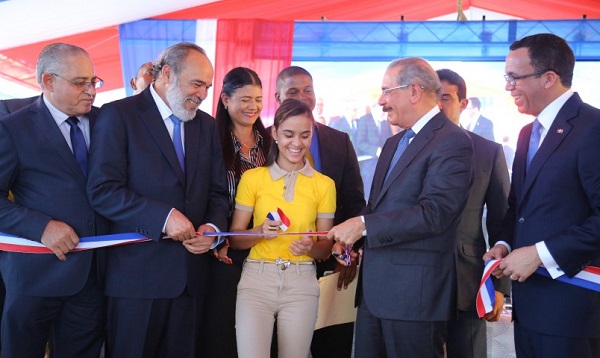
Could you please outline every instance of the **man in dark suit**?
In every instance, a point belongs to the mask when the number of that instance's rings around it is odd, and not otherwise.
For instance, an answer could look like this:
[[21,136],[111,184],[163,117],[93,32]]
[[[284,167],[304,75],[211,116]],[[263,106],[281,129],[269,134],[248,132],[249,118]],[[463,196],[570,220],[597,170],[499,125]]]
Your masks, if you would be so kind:
[[140,94],[103,105],[90,150],[90,178],[87,191],[94,208],[112,221],[112,231],[116,233],[135,231],[153,239],[148,242],[114,248],[107,251],[106,294],[108,298],[108,348],[114,357],[170,356],[195,357],[198,351],[198,327],[201,317],[202,297],[207,289],[209,250],[214,238],[201,234],[225,229],[228,210],[228,190],[219,138],[213,117],[197,110],[212,84],[213,68],[203,49],[191,43],[180,43],[167,48],[155,62],[157,75],[154,83]]
[[[575,60],[573,52],[565,40],[552,34],[537,34],[515,41],[511,46],[505,62],[506,90],[510,92],[520,113],[529,114],[536,117],[533,123],[525,126],[520,132],[514,161],[509,206],[501,234],[493,247],[483,258],[504,258],[494,273],[499,277],[508,276],[513,280],[512,293],[516,352],[518,357],[598,357],[600,353],[597,349],[600,338],[600,293],[558,281],[560,276],[573,277],[589,264],[597,266],[600,253],[600,164],[598,157],[600,149],[600,110],[583,103],[579,95],[571,90],[572,79]],[[542,264],[552,278],[533,273]]]
[[[320,123],[316,123],[311,144],[310,151],[315,169],[331,178],[335,182],[337,196],[336,211],[334,219],[334,225],[340,223],[347,219],[356,216],[365,206],[363,184],[355,151],[348,135]],[[331,358],[336,357],[344,358],[350,356],[352,348],[353,322],[341,325],[328,327],[315,331],[311,348],[311,352],[314,358],[325,357]],[[308,104],[311,109],[315,108],[316,99],[314,92],[312,76],[303,67],[291,66],[282,70],[278,76],[276,84],[277,90],[275,97],[279,104],[289,98],[298,99]],[[317,264],[318,276],[322,276],[324,271],[333,270],[340,271],[340,277],[338,283],[338,289],[345,287],[354,279],[356,272],[356,264],[348,268],[335,264],[335,260],[331,259],[325,262]]]
[[[499,231],[508,206],[507,200],[510,184],[509,174],[501,145],[483,138],[471,132],[467,132],[473,144],[473,168],[474,176],[466,206],[461,215],[457,231],[458,241],[457,274],[457,293],[458,315],[448,322],[448,337],[446,343],[447,358],[478,358],[487,356],[486,321],[495,321],[499,319],[504,304],[504,295],[510,293],[510,281],[505,279],[495,281],[496,297],[494,310],[486,315],[483,319],[479,318],[476,309],[476,298],[485,264],[481,258],[488,248],[482,225],[482,216],[486,207],[486,229],[489,237],[496,237]],[[440,108],[453,123],[459,126],[460,114],[468,102],[465,80],[455,72],[448,69],[436,70],[442,86],[442,94],[439,100]]]
[[9,114],[34,102],[40,97],[38,96],[33,96],[35,97],[0,100],[0,117]]
[[407,58],[394,61],[388,66],[382,82],[382,94],[379,100],[391,123],[406,129],[387,141],[382,151],[375,173],[368,205],[360,217],[352,218],[330,230],[329,237],[339,241],[334,248],[340,253],[343,245],[353,244],[365,234],[364,249],[359,279],[358,312],[356,327],[356,357],[443,357],[443,346],[446,336],[446,323],[454,313],[456,297],[456,230],[460,214],[466,203],[471,179],[472,144],[464,130],[452,124],[437,106],[437,97],[441,89],[437,74],[425,60],[418,58]]
[[[96,110],[92,106],[100,80],[95,74],[89,55],[81,48],[65,44],[50,44],[42,50],[37,63],[37,78],[43,92],[36,102],[3,118],[0,122],[0,231],[42,243],[55,254],[30,254],[7,252],[0,252],[0,266],[7,290],[2,327],[2,355],[9,357],[42,357],[49,337],[53,346],[52,357],[98,357],[103,340],[105,319],[104,298],[98,285],[96,253],[92,251],[70,252],[78,244],[80,236],[93,236],[108,233],[108,221],[94,212],[86,197],[86,182],[87,170],[83,156],[87,156],[87,145],[96,123]],[[14,193],[14,203],[6,198],[9,189]]]
[[469,131],[479,135],[484,138],[491,141],[495,141],[494,133],[494,129],[493,122],[489,119],[481,115],[481,105],[480,100],[476,97],[469,98],[467,106],[464,113],[466,114],[467,120],[465,124],[465,128]]

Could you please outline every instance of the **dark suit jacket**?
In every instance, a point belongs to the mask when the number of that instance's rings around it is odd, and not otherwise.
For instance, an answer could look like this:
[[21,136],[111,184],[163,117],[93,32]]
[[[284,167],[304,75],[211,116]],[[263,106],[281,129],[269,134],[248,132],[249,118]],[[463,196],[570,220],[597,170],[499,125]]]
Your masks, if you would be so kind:
[[474,127],[469,129],[470,131],[486,139],[491,141],[495,141],[494,135],[493,122],[489,119],[480,115]]
[[[41,236],[46,226],[51,219],[65,222],[72,227],[79,236],[90,236],[108,233],[108,222],[94,212],[86,197],[86,180],[70,148],[40,96],[36,102],[3,118],[0,123],[0,231],[37,241],[41,241]],[[17,294],[48,297],[73,295],[81,290],[87,281],[92,263],[93,251],[69,252],[66,262],[61,262],[53,254],[25,254],[0,252],[0,267],[8,291]],[[91,133],[95,130],[97,109],[93,108],[89,115]],[[9,189],[14,193],[14,203],[6,199]]]
[[17,110],[26,106],[36,101],[41,96],[33,96],[35,97],[0,100],[0,117],[11,113],[17,111]]
[[108,249],[107,256],[106,292],[108,296],[152,299],[161,298],[173,298],[182,294],[186,288],[191,295],[201,295],[205,291],[209,254],[195,255],[188,252],[180,242],[161,238],[163,225],[172,207],[183,213],[196,228],[203,223],[213,223],[222,230],[226,230],[229,205],[227,184],[220,142],[214,119],[206,113],[199,111],[193,120],[185,123],[185,175],[180,166],[170,137],[148,87],[141,94],[106,104],[102,107],[90,149],[88,193],[93,206],[113,222],[113,232],[117,233],[134,231],[149,236],[153,241]]
[[319,153],[321,158],[322,174],[326,175],[334,181],[337,195],[336,210],[334,221],[334,226],[350,218],[357,216],[365,206],[363,186],[355,150],[347,134],[319,123],[315,123],[319,142]]
[[362,294],[371,313],[379,318],[399,320],[426,321],[441,321],[450,319],[455,310],[456,290],[456,230],[459,216],[466,202],[471,179],[472,143],[463,130],[449,121],[443,113],[439,113],[430,120],[414,138],[391,172],[388,180],[384,183],[385,176],[399,141],[404,132],[391,137],[383,148],[376,170],[369,202],[364,212],[367,235],[359,279],[362,283]]
[[[508,210],[500,239],[510,244],[513,249],[533,245],[540,241],[544,241],[551,255],[566,275],[572,277],[589,264],[600,265],[594,261],[600,254],[600,161],[597,156],[600,151],[600,110],[583,103],[578,94],[574,94],[561,108],[530,165],[529,170],[524,172],[532,124],[527,125],[520,131],[514,163]],[[524,283],[513,283],[513,317],[526,328],[542,334],[575,337],[600,337],[600,293],[565,284],[533,273]]]
[[[487,206],[486,227],[490,237],[496,237],[500,230],[504,216],[508,207],[507,199],[510,186],[510,181],[502,147],[501,145],[483,138],[471,132],[467,132],[473,144],[473,164],[474,180],[469,192],[467,203],[461,215],[457,231],[458,239],[458,259],[457,263],[458,283],[458,308],[463,311],[475,311],[475,301],[484,267],[482,257],[487,250],[487,244],[483,233],[482,220],[484,206]],[[510,280],[504,279],[494,282],[496,290],[508,295],[510,290]]]

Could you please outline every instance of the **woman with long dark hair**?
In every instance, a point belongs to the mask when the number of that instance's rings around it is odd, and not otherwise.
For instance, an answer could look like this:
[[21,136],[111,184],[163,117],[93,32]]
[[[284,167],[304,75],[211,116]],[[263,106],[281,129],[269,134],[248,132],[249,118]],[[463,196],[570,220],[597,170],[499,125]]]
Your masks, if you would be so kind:
[[[243,173],[249,169],[259,167],[263,165],[272,141],[260,118],[260,114],[263,106],[262,97],[262,84],[256,72],[248,68],[238,67],[228,72],[224,78],[216,113],[216,123],[220,135],[227,176],[231,206],[233,208],[237,185]],[[230,342],[235,342],[235,310],[237,286],[241,273],[242,264],[249,250],[230,250],[227,245],[215,251],[216,259],[211,262],[210,289],[207,293],[203,321],[203,356],[213,358],[237,358],[236,345]],[[230,212],[229,223],[232,213]]]

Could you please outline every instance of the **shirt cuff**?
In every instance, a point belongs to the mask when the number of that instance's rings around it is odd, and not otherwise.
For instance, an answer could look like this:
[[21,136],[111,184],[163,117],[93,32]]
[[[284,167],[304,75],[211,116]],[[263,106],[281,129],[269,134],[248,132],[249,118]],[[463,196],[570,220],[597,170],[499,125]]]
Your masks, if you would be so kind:
[[172,208],[169,212],[165,221],[162,228],[162,233],[166,233],[166,226],[168,221],[170,217],[170,216],[175,209],[176,208]]
[[[218,246],[224,242],[225,238],[221,236],[216,236],[214,239],[213,243],[211,245],[210,249],[214,249]],[[215,231],[216,232],[221,232],[217,226],[211,223],[206,223],[206,225],[211,226]]]
[[363,222],[364,225],[365,223],[365,230],[363,230],[362,234],[363,238],[365,236],[367,236],[367,232],[366,225],[365,221],[364,216],[361,215],[360,217],[362,222]]
[[508,251],[509,254],[511,251],[511,247],[507,242],[503,241],[499,241],[495,243],[497,244],[495,245],[501,245],[506,247]]
[[537,252],[544,266],[554,280],[555,279],[565,274],[553,258],[546,245],[543,241],[535,243]]

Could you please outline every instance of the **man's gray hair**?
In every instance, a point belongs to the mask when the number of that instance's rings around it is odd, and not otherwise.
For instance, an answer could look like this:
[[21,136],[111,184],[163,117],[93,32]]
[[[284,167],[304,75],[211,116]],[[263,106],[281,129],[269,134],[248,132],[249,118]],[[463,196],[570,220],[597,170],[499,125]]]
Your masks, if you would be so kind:
[[64,60],[69,57],[83,54],[88,57],[90,56],[85,50],[77,46],[63,43],[53,43],[44,47],[39,55],[36,67],[36,75],[37,81],[42,89],[44,89],[42,78],[44,73],[51,73],[60,74],[64,67]]
[[206,51],[196,44],[185,42],[180,42],[165,49],[159,56],[157,60],[153,62],[154,66],[154,78],[156,78],[165,65],[169,65],[175,75],[179,74],[182,68],[182,66],[190,51],[197,51],[206,56]]
[[422,87],[424,92],[433,96],[436,98],[441,94],[441,84],[438,76],[436,72],[426,60],[416,57],[411,57],[409,58],[397,59],[390,63],[387,68],[388,70],[397,67],[401,67],[397,80],[397,84],[400,85],[415,83]]

